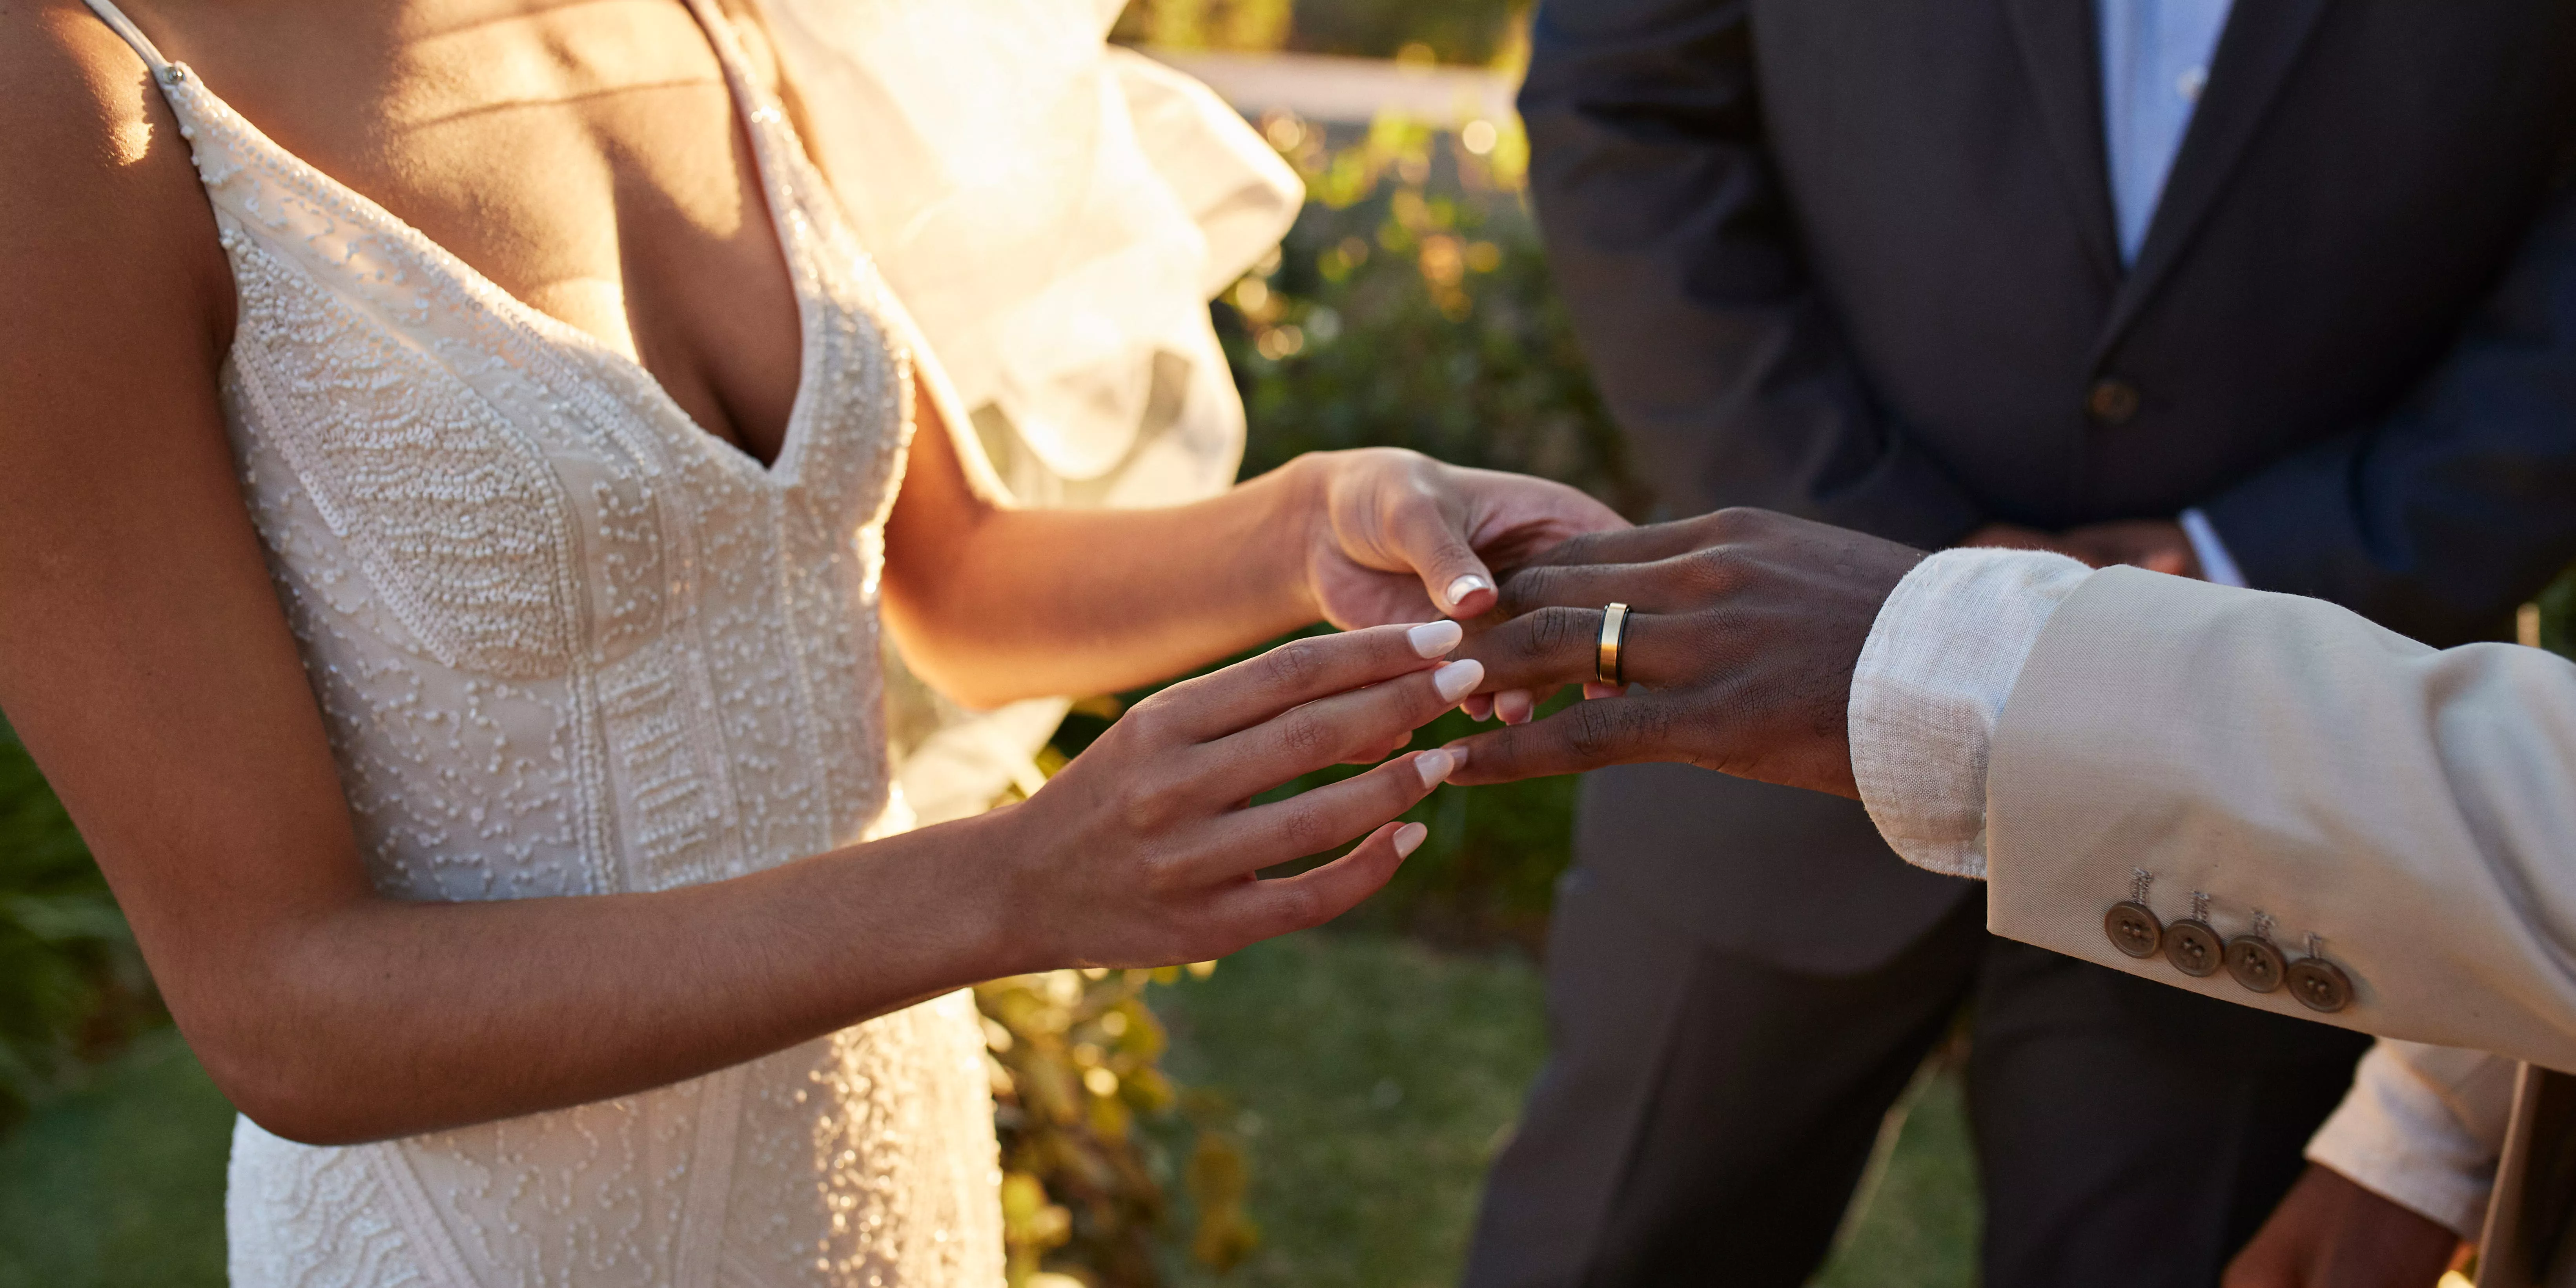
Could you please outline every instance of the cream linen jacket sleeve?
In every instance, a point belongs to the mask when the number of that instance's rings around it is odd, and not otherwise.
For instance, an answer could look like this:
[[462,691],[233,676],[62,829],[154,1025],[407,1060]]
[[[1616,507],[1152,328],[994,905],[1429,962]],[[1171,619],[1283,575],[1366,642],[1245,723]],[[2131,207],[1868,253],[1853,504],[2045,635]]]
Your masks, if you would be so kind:
[[[2576,920],[2576,667],[2535,651],[2490,644],[2438,653],[2317,601],[2220,589],[2128,569],[2094,573],[2050,555],[1957,550],[1930,558],[1892,594],[1864,651],[1849,710],[1855,778],[1884,835],[1907,859],[1939,871],[1991,878],[1990,924],[1996,932],[2235,1002],[2450,1045],[2385,1040],[2359,1068],[2355,1089],[2310,1145],[2310,1157],[2465,1234],[2477,1227],[2511,1099],[2513,1063],[2480,1047],[2567,1068],[2576,1048],[2569,942]],[[2195,980],[2158,958],[2132,959],[2109,942],[2102,915],[2141,886],[2166,921],[2190,914],[2196,893],[2222,936],[2252,930],[2257,913],[2292,958],[2315,947],[2353,976],[2355,1003],[2334,1017],[2307,1013],[2284,993],[2254,994],[2223,973]]]

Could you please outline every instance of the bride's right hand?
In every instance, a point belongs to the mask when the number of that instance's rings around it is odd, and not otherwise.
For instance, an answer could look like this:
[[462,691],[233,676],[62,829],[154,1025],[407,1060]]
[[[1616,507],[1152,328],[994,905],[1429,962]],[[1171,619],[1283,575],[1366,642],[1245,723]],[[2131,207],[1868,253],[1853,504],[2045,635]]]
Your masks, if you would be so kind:
[[[1427,834],[1423,824],[1390,822],[1444,780],[1463,759],[1453,748],[1399,756],[1353,777],[1272,804],[1251,804],[1256,794],[1333,763],[1384,754],[1477,687],[1484,670],[1476,661],[1439,662],[1462,637],[1456,622],[1440,621],[1300,639],[1214,673],[1172,686],[1140,702],[1031,799],[988,816],[1008,837],[1009,955],[1024,969],[1061,966],[1149,966],[1215,959],[1253,942],[1327,921],[1378,890]],[[1329,849],[1366,834],[1360,844],[1339,858],[1296,876],[1261,880],[1257,871]]]

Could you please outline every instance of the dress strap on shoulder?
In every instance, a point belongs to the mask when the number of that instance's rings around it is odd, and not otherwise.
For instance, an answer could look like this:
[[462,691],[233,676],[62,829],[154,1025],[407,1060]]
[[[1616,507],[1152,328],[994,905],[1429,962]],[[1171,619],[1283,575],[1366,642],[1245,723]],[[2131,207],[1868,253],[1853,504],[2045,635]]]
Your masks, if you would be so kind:
[[158,79],[167,79],[173,66],[160,52],[150,39],[110,0],[84,0],[90,9],[132,47]]

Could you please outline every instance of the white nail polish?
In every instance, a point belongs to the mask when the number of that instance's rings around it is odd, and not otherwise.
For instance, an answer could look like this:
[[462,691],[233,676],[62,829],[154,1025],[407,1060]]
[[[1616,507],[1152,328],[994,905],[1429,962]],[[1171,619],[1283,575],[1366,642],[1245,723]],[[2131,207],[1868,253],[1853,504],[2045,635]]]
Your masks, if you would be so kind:
[[1472,658],[1447,663],[1436,669],[1432,676],[1437,692],[1446,701],[1455,703],[1474,690],[1484,677],[1484,667]]
[[1477,591],[1490,588],[1490,582],[1483,576],[1468,574],[1455,579],[1447,588],[1446,595],[1449,604],[1453,609],[1468,595]]
[[1399,827],[1393,835],[1393,844],[1400,858],[1408,856],[1417,849],[1427,837],[1427,827],[1419,823],[1408,823]]
[[1443,620],[1411,627],[1407,632],[1408,641],[1419,657],[1426,659],[1439,658],[1452,650],[1463,640],[1463,628],[1455,621]]
[[1456,759],[1446,749],[1434,749],[1423,753],[1416,758],[1415,767],[1425,789],[1434,788],[1447,779],[1456,767]]

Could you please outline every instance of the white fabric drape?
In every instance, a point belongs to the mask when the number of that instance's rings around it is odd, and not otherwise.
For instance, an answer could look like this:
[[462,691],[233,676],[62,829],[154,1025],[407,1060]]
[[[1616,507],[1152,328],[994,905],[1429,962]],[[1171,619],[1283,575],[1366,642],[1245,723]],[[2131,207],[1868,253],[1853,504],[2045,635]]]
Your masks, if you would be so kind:
[[[953,394],[961,439],[977,447],[1014,504],[1129,507],[1186,503],[1230,486],[1241,460],[1245,415],[1207,315],[1207,301],[1278,243],[1303,201],[1300,180],[1244,121],[1201,83],[1105,41],[1116,0],[761,0],[805,110],[808,143],[920,334],[929,381]],[[962,711],[903,676],[888,685],[903,789],[925,823],[977,812],[1009,784],[1034,785],[1029,757],[1060,720],[1066,703],[1052,698],[979,715]]]

